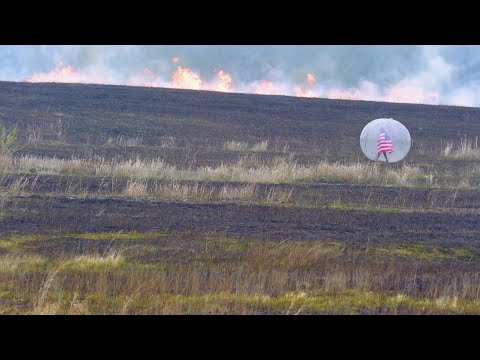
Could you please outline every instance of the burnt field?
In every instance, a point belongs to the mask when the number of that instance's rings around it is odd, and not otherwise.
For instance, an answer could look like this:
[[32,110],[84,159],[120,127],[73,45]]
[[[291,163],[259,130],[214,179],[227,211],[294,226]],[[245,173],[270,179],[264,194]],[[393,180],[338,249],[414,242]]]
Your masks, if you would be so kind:
[[47,235],[59,232],[71,233],[120,232],[157,232],[155,231],[202,233],[218,232],[228,237],[282,241],[318,240],[371,242],[377,244],[385,242],[423,243],[450,246],[480,246],[480,224],[477,213],[453,212],[389,212],[340,209],[267,206],[250,204],[192,203],[131,199],[98,199],[52,198],[37,196],[30,196],[5,202],[4,206],[12,209],[10,213],[3,216],[0,222],[6,236],[13,234],[23,234]]
[[[0,124],[19,133],[14,144],[0,148],[0,313],[21,314],[407,314],[480,313],[480,150],[476,137],[480,132],[480,109],[473,108],[217,93],[212,92],[94,85],[0,83]],[[374,164],[365,159],[358,143],[362,127],[377,117],[392,117],[406,125],[412,136],[412,147],[404,162],[394,164]]]
[[[194,161],[198,164],[212,165],[236,159],[240,154],[222,149],[223,143],[230,140],[252,144],[266,139],[270,143],[265,156],[283,152],[286,145],[287,151],[297,153],[302,163],[326,158],[330,161],[343,160],[364,160],[358,143],[360,132],[369,121],[379,117],[392,117],[406,125],[413,137],[412,150],[406,161],[440,163],[433,150],[441,150],[441,142],[457,141],[463,136],[480,134],[479,109],[462,107],[383,103],[360,101],[317,99],[282,96],[269,96],[169,89],[93,85],[43,84],[0,82],[0,121],[3,125],[20,127],[20,139],[29,139],[18,152],[62,157],[79,156],[93,153],[108,157],[115,156],[130,157],[137,155],[144,157],[162,157],[174,164],[184,165],[186,161]],[[123,135],[124,142],[114,142]]]

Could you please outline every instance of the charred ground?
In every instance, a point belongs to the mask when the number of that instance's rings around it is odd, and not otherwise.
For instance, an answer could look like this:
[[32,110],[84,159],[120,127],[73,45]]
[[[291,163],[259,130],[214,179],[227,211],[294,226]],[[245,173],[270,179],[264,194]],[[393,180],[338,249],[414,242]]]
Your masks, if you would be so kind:
[[[406,160],[416,162],[433,161],[427,150],[441,149],[441,142],[458,141],[461,136],[480,134],[479,109],[462,107],[385,103],[362,101],[317,99],[292,97],[221,93],[202,91],[98,85],[40,84],[0,82],[0,120],[4,125],[18,126],[25,137],[33,130],[43,140],[24,147],[21,152],[63,157],[88,153],[130,157],[134,154],[153,157],[160,156],[176,164],[184,164],[185,160],[194,155],[198,164],[213,164],[232,160],[237,154],[222,150],[223,142],[230,140],[253,143],[269,139],[270,148],[266,156],[282,151],[284,146],[299,155],[299,161],[314,161],[327,157],[330,161],[343,160],[364,160],[358,144],[360,132],[370,120],[380,117],[392,117],[406,125],[413,137],[412,150]],[[141,138],[141,144],[131,147],[106,145],[108,137]],[[160,148],[161,142],[171,139],[175,141],[168,146]]]
[[[474,108],[318,99],[115,86],[56,84],[0,83],[0,124],[18,128],[19,136],[11,164],[17,164],[22,155],[62,159],[143,160],[160,159],[177,168],[217,167],[244,161],[246,169],[284,157],[295,158],[295,164],[308,166],[315,163],[367,164],[358,144],[360,131],[369,121],[381,117],[392,117],[406,125],[413,138],[412,148],[404,163],[391,165],[400,175],[405,163],[420,173],[412,175],[412,182],[397,181],[401,186],[349,180],[348,174],[338,181],[241,182],[232,180],[198,180],[98,175],[67,170],[49,172],[42,168],[6,170],[0,176],[0,255],[4,264],[1,270],[0,311],[8,313],[360,313],[478,313],[480,309],[480,234],[479,159],[444,157],[445,145],[480,135],[480,109]],[[453,185],[464,176],[466,186]],[[254,146],[267,141],[265,148]],[[15,256],[19,263],[9,263]]]

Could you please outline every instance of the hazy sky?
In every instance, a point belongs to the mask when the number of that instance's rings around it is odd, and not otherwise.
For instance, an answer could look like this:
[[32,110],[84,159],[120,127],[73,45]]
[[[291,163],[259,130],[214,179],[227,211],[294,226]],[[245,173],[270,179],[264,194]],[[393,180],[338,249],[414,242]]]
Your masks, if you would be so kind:
[[199,89],[234,92],[370,100],[397,102],[480,106],[480,46],[387,46],[383,45],[375,46],[297,46],[225,45],[193,46],[161,45],[157,46],[131,45],[118,46],[88,45],[38,45],[34,46],[0,46],[0,80],[17,81],[97,83]]

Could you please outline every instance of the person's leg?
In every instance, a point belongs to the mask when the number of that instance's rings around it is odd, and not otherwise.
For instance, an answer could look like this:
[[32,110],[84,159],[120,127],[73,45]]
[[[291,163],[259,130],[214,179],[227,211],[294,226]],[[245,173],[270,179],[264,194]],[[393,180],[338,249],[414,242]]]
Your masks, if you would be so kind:
[[384,156],[386,160],[386,162],[389,162],[387,155],[387,153],[385,152],[383,152]]

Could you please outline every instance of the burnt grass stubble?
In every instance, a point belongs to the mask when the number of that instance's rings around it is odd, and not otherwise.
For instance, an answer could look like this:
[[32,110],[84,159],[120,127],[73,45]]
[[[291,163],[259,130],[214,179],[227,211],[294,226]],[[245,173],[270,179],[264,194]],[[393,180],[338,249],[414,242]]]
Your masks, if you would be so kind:
[[[335,295],[351,289],[397,295],[404,294],[420,299],[453,298],[468,301],[480,301],[478,260],[480,225],[478,212],[479,192],[474,190],[447,190],[339,184],[304,184],[258,185],[260,193],[270,186],[294,191],[290,204],[262,204],[251,202],[188,202],[111,196],[113,187],[124,188],[127,179],[76,178],[79,188],[90,194],[87,198],[65,195],[71,177],[61,175],[20,174],[31,182],[36,179],[35,189],[22,195],[4,195],[0,201],[0,238],[33,237],[16,247],[0,247],[0,256],[37,255],[51,262],[92,254],[102,255],[118,250],[128,262],[146,265],[131,271],[111,269],[82,272],[60,270],[50,282],[53,266],[2,274],[2,283],[15,284],[4,291],[18,294],[0,300],[6,313],[27,313],[40,309],[59,313],[73,311],[72,299],[67,295],[69,307],[47,308],[60,292],[78,294],[90,306],[78,312],[108,313],[289,313],[281,305],[238,305],[233,299],[216,308],[179,305],[170,309],[156,306],[142,307],[137,300],[106,301],[108,297],[134,296],[233,294],[279,297],[286,294],[321,291]],[[415,105],[299,98],[91,85],[29,84],[0,82],[0,124],[19,127],[21,145],[16,153],[64,158],[98,155],[108,158],[162,158],[176,166],[212,166],[237,160],[242,154],[221,149],[227,140],[254,143],[269,139],[269,151],[257,155],[266,159],[283,153],[286,145],[302,164],[320,161],[355,161],[363,159],[358,144],[358,134],[367,122],[378,117],[393,117],[408,126],[414,140],[407,160],[454,171],[457,166],[478,166],[478,162],[446,162],[433,155],[442,141],[453,141],[467,133],[480,133],[479,110],[459,107]],[[318,310],[306,307],[303,313],[447,313],[453,309],[377,305]],[[140,146],[105,145],[107,137],[121,136],[142,137]],[[468,255],[455,257],[429,257],[428,252],[434,247],[449,254],[452,249],[468,249]],[[315,244],[335,244],[335,251],[310,258]],[[427,254],[389,253],[388,248],[418,246]],[[365,205],[396,207],[418,210],[406,212],[361,209]],[[159,236],[115,239],[115,233],[153,233]],[[43,142],[29,143],[25,135],[34,128],[43,135]],[[356,205],[359,209],[327,208],[336,201]],[[112,233],[111,237],[99,239],[78,236],[87,233]],[[86,301],[89,293],[103,293],[104,301]],[[175,138],[174,146],[158,147],[159,139]],[[8,175],[1,180],[5,188],[20,175]],[[206,184],[212,187],[223,186],[220,182]]]

